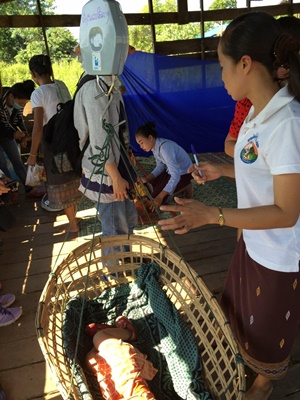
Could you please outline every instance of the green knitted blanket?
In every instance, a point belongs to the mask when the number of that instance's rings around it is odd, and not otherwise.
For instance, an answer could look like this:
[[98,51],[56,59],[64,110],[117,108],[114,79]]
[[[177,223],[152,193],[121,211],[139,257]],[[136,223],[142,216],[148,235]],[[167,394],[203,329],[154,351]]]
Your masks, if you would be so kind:
[[[142,264],[137,272],[135,282],[126,284],[103,291],[100,296],[91,301],[83,302],[82,298],[78,297],[71,299],[67,305],[64,315],[63,332],[64,347],[71,366],[74,366],[74,358],[77,338],[79,333],[79,342],[75,364],[75,374],[74,378],[80,387],[83,400],[95,400],[102,399],[96,379],[92,374],[85,370],[84,372],[88,382],[88,392],[83,380],[78,364],[84,369],[84,355],[92,348],[92,339],[84,333],[84,326],[91,322],[113,324],[115,319],[119,315],[125,315],[132,320],[138,335],[138,340],[132,344],[147,356],[158,371],[155,377],[149,384],[150,389],[154,394],[157,400],[174,400],[178,399],[191,400],[208,400],[213,399],[205,388],[201,376],[201,363],[199,357],[198,350],[193,337],[189,329],[170,300],[162,289],[159,283],[160,267],[156,264]],[[82,321],[80,317],[82,307],[84,307]]]

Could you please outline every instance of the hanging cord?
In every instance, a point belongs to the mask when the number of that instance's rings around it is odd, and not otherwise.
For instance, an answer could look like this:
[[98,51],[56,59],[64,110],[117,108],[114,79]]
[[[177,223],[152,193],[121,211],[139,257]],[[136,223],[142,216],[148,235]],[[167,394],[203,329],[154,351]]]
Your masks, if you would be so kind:
[[[92,163],[94,166],[90,177],[88,181],[87,186],[88,187],[92,177],[95,174],[102,174],[101,185],[102,185],[105,164],[108,158],[107,152],[110,148],[107,151],[106,147],[111,145],[107,137],[103,148],[96,146],[95,148],[100,152],[91,158],[93,158]],[[99,95],[95,96],[95,101],[104,96],[109,97],[109,99],[103,111],[102,115],[104,116],[109,108],[110,105],[113,99],[113,92],[114,84],[115,80],[113,75],[112,78],[112,83],[110,87],[103,82],[97,74],[96,81],[101,91]],[[63,242],[55,263],[55,265],[61,253],[63,247],[68,237],[70,232],[71,226],[69,225],[64,242]],[[79,203],[79,207],[81,205],[85,196],[86,190],[85,189]],[[103,122],[103,116],[100,121],[101,125]],[[109,96],[108,93],[112,93]],[[73,222],[76,217],[75,217],[72,222]]]
[[[107,124],[103,116],[101,119],[102,125],[107,134],[103,147],[101,148],[97,146],[95,147],[99,153],[89,158],[94,166],[91,176],[89,179],[82,197],[80,201],[84,197],[88,186],[94,174],[101,174],[101,178],[100,187],[98,194],[97,206],[97,210],[100,203],[100,197],[101,195],[106,161],[108,160],[111,146],[111,140],[113,140],[114,135],[117,135],[111,124]],[[94,246],[96,234],[96,226],[97,219],[95,218],[93,229],[93,233],[91,242],[90,251],[87,269],[87,273],[85,279],[85,288],[83,293],[83,297],[82,306],[80,311],[79,326],[78,332],[76,340],[75,350],[71,372],[70,386],[67,394],[68,398],[71,398],[71,392],[75,375],[76,365],[76,361],[78,354],[79,345],[80,339],[80,331],[83,324],[83,313],[86,302],[86,294],[89,281],[89,276],[92,257],[92,250]],[[103,115],[104,116],[108,109],[114,97],[111,95],[107,104],[104,110]],[[107,92],[103,91],[103,94],[107,95],[109,92],[112,93],[113,83],[111,87]],[[101,82],[97,80],[97,84],[99,84],[102,90]],[[95,98],[95,100],[101,97],[101,94]]]
[[[125,150],[124,152],[130,163],[130,159],[123,144],[115,130],[114,129],[127,122],[124,120],[113,126],[102,117],[101,120],[103,129],[106,131],[107,135],[103,147],[94,147],[99,152],[91,157],[90,159],[94,167],[86,187],[88,187],[91,180],[94,174],[98,175],[101,174],[101,180],[97,203],[97,211],[99,207],[105,169],[105,164],[108,159],[111,147],[112,141],[118,144]],[[74,357],[72,361],[71,378],[68,394],[68,398],[70,398],[75,374],[80,338],[80,333],[83,322],[83,315],[86,302],[86,296],[89,279],[90,268],[92,259],[92,250],[94,246],[96,234],[96,217],[95,219],[91,244],[86,277],[85,278],[85,287],[82,304],[80,312],[80,316],[76,341]],[[185,259],[169,231],[166,232],[169,238],[181,260],[185,265],[189,273],[187,277],[195,286],[202,297],[206,299],[193,274],[193,270]],[[103,95],[110,96],[102,116],[104,116],[112,101],[113,95],[112,96],[113,84],[107,92],[103,91]],[[158,241],[164,252],[165,247],[162,243],[159,234],[160,229],[154,226],[153,227]],[[156,214],[161,217],[162,213],[155,207]],[[103,89],[101,82],[99,81],[97,76],[97,84]],[[217,320],[212,309],[212,313],[216,322]],[[221,331],[223,333],[222,327],[218,325],[218,327]],[[87,189],[85,189],[82,198],[84,197]],[[125,163],[128,173],[130,173],[126,163]],[[95,99],[102,97],[99,94]],[[210,301],[213,296],[208,299]]]

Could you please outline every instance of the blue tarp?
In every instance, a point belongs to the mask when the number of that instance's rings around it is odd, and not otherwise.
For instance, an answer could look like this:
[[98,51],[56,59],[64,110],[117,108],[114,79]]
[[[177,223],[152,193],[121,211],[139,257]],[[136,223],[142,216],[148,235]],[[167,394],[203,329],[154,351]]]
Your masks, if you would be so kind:
[[198,153],[224,151],[224,140],[227,134],[233,116],[235,103],[227,93],[221,79],[221,71],[218,62],[195,60],[186,58],[166,56],[135,51],[137,52],[128,56],[121,79],[126,88],[124,98],[129,125],[131,147],[136,155],[149,155],[142,151],[135,141],[134,134],[137,128],[149,121],[155,122],[159,136],[173,140],[183,147],[187,152],[191,152],[191,143]]

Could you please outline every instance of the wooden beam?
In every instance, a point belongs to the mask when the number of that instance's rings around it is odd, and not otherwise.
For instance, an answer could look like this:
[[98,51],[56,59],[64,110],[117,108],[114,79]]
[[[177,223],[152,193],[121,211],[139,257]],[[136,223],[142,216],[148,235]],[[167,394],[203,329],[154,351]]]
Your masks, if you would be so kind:
[[[37,4],[39,13],[39,17],[42,30],[43,34],[44,41],[46,49],[46,53],[49,57],[50,59],[50,54],[47,37],[45,24],[44,23],[43,17],[40,0],[37,0]],[[53,73],[52,75],[52,79],[54,79]]]
[[156,52],[155,49],[156,37],[155,24],[153,19],[154,11],[153,4],[153,0],[148,0],[148,4],[150,16],[151,33],[152,39],[152,47],[154,51],[154,53]]
[[[200,14],[199,11],[192,11],[188,12],[188,23],[195,22],[218,21],[227,20],[231,20],[242,14],[247,12],[247,8],[240,9],[234,9],[212,10],[202,11]],[[136,13],[132,14],[125,14],[128,25],[140,25],[163,24],[178,23],[178,12],[167,12],[165,13],[153,13],[152,17],[149,13],[140,14]],[[41,27],[40,19],[38,15],[7,15],[3,16],[0,16],[0,28],[13,28],[36,27]],[[43,20],[45,24],[45,27],[79,27],[81,15],[43,15]],[[294,4],[287,3],[279,5],[260,7],[252,7],[250,11],[264,11],[269,13],[274,16],[287,15],[292,15],[300,12],[300,3]]]
[[177,0],[178,16],[178,23],[179,25],[186,24],[189,22],[188,13],[188,5],[187,0]]
[[[40,19],[38,15],[7,15],[3,16],[0,16],[0,28],[12,28],[41,27],[41,23]],[[46,27],[75,27],[80,26],[80,15],[43,15],[43,20]]]
[[[171,55],[189,53],[198,53],[200,54],[202,50],[209,52],[213,51],[216,53],[217,46],[220,39],[216,37],[214,38],[209,38],[201,39],[203,38],[180,40],[160,42],[156,42],[156,53],[166,55]],[[203,43],[203,48],[202,46]]]

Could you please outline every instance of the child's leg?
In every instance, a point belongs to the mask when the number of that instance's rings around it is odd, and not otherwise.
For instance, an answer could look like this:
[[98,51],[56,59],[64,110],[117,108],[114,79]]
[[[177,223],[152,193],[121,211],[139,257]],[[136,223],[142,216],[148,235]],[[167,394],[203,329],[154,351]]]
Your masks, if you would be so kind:
[[102,342],[103,342],[108,339],[116,339],[117,343],[120,339],[123,341],[127,341],[129,340],[131,336],[131,332],[129,330],[121,328],[108,328],[110,329],[106,329],[96,332],[96,333],[93,338],[93,342],[95,347],[100,352],[99,348]]

